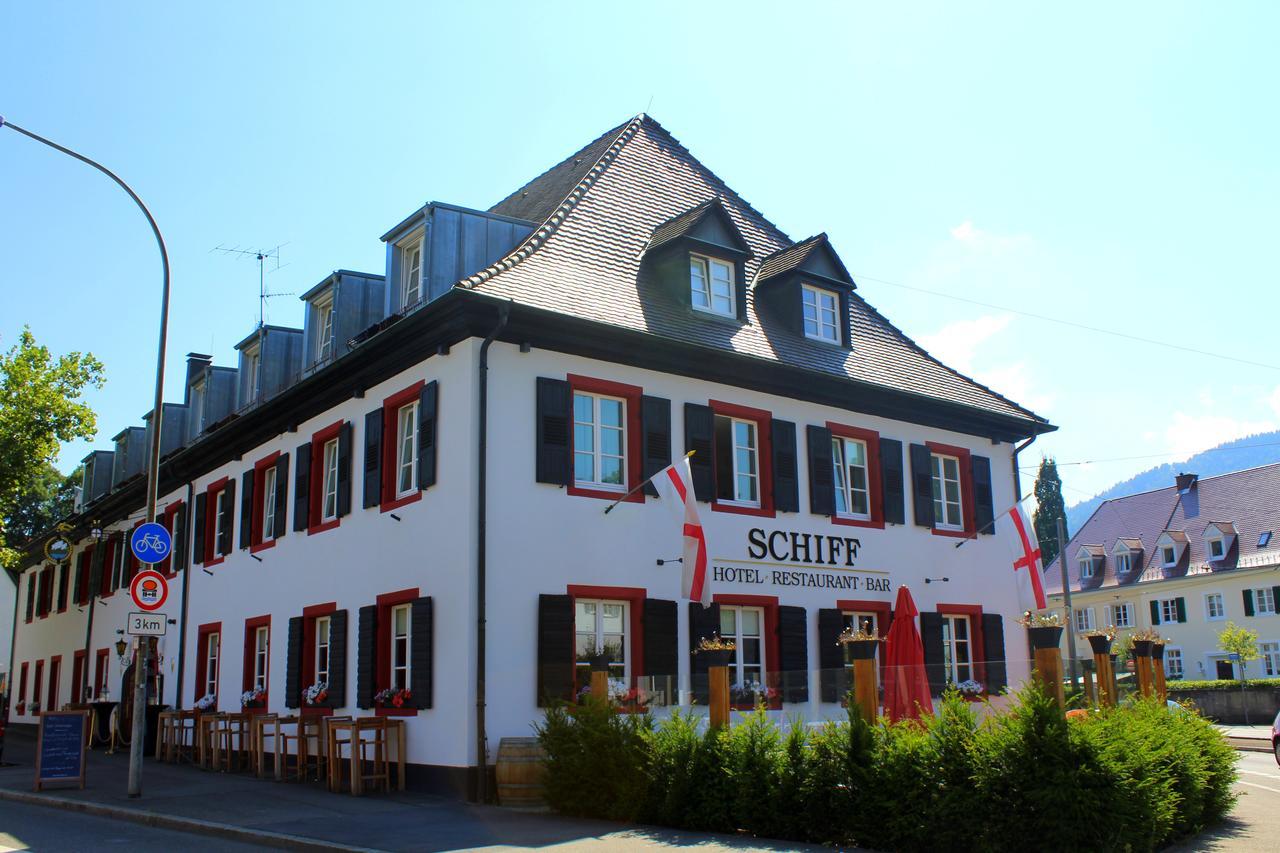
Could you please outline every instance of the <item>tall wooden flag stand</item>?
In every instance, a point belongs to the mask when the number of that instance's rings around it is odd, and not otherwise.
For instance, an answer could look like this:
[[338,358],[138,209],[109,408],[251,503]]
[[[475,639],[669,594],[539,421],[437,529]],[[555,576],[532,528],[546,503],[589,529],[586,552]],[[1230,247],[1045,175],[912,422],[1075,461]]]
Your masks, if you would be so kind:
[[1154,679],[1152,667],[1152,640],[1135,640],[1132,644],[1139,690],[1141,697],[1148,698],[1154,696]]
[[1167,701],[1167,687],[1164,660],[1164,643],[1153,643],[1151,661],[1155,693],[1163,703]]
[[1099,703],[1102,707],[1114,707],[1116,703],[1116,687],[1114,673],[1110,656],[1110,652],[1113,640],[1105,634],[1091,635],[1087,638],[1091,647],[1098,685]]
[[846,657],[853,662],[854,686],[854,699],[864,720],[874,726],[879,708],[878,669],[875,654],[880,641],[876,639],[843,641]]
[[1063,682],[1063,668],[1061,651],[1059,646],[1063,630],[1061,626],[1028,627],[1029,634],[1034,652],[1035,675],[1044,687],[1047,693],[1055,699],[1061,710],[1065,711],[1065,694]]

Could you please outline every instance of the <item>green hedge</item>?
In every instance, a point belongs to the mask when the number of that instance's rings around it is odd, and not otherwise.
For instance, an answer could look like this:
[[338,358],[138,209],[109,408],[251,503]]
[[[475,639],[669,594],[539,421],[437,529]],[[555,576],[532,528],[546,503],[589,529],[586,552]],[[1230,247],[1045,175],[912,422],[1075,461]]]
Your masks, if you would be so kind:
[[600,702],[549,710],[537,733],[547,754],[546,795],[549,806],[567,814],[642,822],[702,831],[743,832],[764,837],[891,850],[1154,850],[1219,820],[1232,807],[1235,754],[1210,724],[1193,713],[1146,700],[1069,722],[1034,684],[1023,691],[1011,709],[980,724],[971,705],[951,694],[923,724],[867,725],[858,715],[810,729],[798,723],[783,731],[761,710],[742,716],[728,729],[709,730],[697,715],[678,712],[656,724],[648,715],[624,715]]
[[[1168,680],[1167,685],[1169,690],[1186,690],[1190,691],[1205,690],[1242,690],[1242,683],[1238,680],[1198,680],[1194,681]],[[1263,678],[1259,679],[1248,679],[1243,684],[1247,688],[1280,688],[1280,678]]]

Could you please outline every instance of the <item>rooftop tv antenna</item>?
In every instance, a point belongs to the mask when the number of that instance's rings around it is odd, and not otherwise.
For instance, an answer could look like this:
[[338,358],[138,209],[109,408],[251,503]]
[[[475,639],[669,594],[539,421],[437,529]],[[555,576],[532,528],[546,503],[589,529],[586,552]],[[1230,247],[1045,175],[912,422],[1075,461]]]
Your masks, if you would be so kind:
[[[266,301],[272,297],[296,295],[291,292],[268,292],[265,287],[265,273],[277,271],[287,265],[280,263],[280,251],[287,243],[278,245],[271,249],[243,249],[240,245],[228,246],[221,244],[212,250],[226,254],[233,254],[257,259],[259,269],[259,316],[258,325],[260,329],[265,324]],[[269,263],[273,265],[268,269]]]

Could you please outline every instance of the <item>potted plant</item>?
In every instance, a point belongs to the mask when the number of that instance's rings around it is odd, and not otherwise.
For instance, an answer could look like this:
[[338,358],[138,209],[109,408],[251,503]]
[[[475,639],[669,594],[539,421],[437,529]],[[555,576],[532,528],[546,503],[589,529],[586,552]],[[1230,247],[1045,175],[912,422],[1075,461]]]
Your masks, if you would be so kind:
[[607,642],[597,648],[593,639],[588,642],[584,655],[588,661],[592,672],[607,672],[612,662],[622,660],[621,648],[617,643]]
[[377,705],[384,708],[397,709],[412,709],[412,691],[408,688],[397,689],[387,688],[375,694],[374,700]]
[[956,685],[956,689],[964,700],[971,702],[980,702],[985,692],[985,688],[983,684],[973,679],[967,679]]
[[327,706],[328,700],[328,687],[327,682],[320,681],[311,685],[304,690],[302,696],[304,705],[310,707]]
[[1027,610],[1017,622],[1028,628],[1028,633],[1033,649],[1055,648],[1060,644],[1063,628],[1061,616],[1055,612],[1043,613],[1037,613]]
[[736,650],[736,644],[731,640],[726,640],[714,633],[711,638],[701,638],[695,652],[708,667],[728,666],[731,661]]
[[199,711],[206,711],[215,707],[217,699],[216,694],[212,693],[207,693],[195,702],[195,709]]
[[874,659],[880,639],[862,628],[855,628],[851,626],[844,629],[837,641],[842,646],[847,661]]
[[1092,651],[1095,655],[1104,654],[1109,654],[1117,632],[1115,627],[1107,627],[1100,629],[1092,629],[1084,633],[1084,637],[1088,640]]
[[730,689],[730,702],[736,706],[754,706],[762,702],[768,704],[776,700],[779,694],[776,688],[767,687],[755,678],[735,685]]
[[1134,632],[1129,638],[1132,652],[1135,657],[1151,657],[1153,652],[1153,645],[1161,639],[1158,631],[1153,628],[1148,628]]
[[244,709],[259,709],[265,707],[266,695],[265,690],[256,687],[242,693],[241,698],[241,707]]

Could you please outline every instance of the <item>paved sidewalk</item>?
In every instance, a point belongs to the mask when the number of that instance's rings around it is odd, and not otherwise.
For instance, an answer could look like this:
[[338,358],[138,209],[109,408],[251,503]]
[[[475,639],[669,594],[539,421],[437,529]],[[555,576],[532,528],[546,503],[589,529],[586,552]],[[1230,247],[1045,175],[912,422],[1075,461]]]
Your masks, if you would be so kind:
[[1271,733],[1271,725],[1253,725],[1249,726],[1217,724],[1215,727],[1226,737],[1233,747],[1239,750],[1246,751],[1272,752]]
[[552,814],[521,812],[410,792],[356,798],[346,794],[331,794],[319,786],[259,780],[251,775],[207,772],[188,765],[169,765],[146,760],[141,799],[127,798],[127,754],[89,753],[86,789],[64,788],[32,793],[34,741],[30,734],[11,729],[6,737],[4,759],[17,765],[0,768],[0,799],[56,807],[279,849],[415,851],[437,851],[467,849],[510,850],[551,847],[572,850],[639,850],[697,846],[701,851],[823,849],[788,843],[567,818]]

